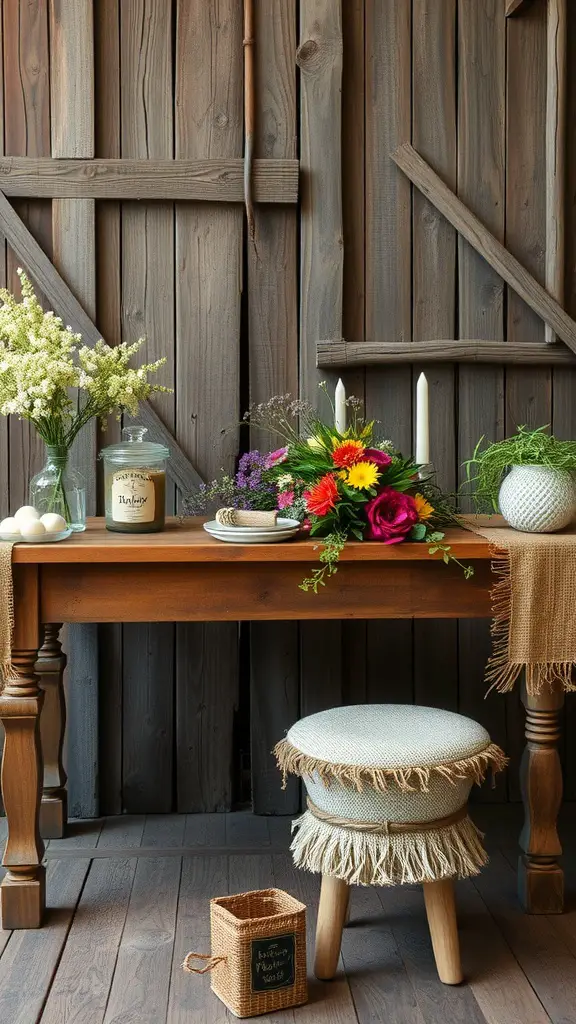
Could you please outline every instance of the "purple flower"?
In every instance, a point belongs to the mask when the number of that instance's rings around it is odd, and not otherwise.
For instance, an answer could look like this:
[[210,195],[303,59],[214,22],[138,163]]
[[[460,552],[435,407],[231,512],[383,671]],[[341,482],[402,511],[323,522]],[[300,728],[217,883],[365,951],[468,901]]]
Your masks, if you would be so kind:
[[238,469],[235,480],[237,487],[244,489],[245,488],[254,489],[258,487],[261,481],[261,477],[262,471],[265,467],[265,459],[259,451],[253,450],[242,455],[238,464]]
[[258,469],[253,469],[250,473],[247,478],[247,485],[250,490],[256,490],[260,486],[262,479],[262,472]]

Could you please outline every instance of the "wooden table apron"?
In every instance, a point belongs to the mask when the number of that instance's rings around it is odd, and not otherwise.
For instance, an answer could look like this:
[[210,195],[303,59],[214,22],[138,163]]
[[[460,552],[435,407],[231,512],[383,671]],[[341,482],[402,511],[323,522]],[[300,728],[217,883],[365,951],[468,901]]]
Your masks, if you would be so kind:
[[[90,520],[87,532],[58,545],[16,545],[13,555],[15,610],[13,661],[19,678],[6,687],[0,699],[0,713],[6,733],[2,767],[2,791],[8,822],[8,837],[3,863],[7,870],[0,891],[3,928],[39,927],[45,906],[44,838],[62,835],[66,822],[66,781],[61,758],[65,717],[62,677],[65,661],[57,636],[62,622],[196,621],[414,617],[489,617],[490,553],[486,541],[466,531],[449,531],[448,540],[459,559],[475,564],[475,576],[466,582],[460,569],[430,558],[424,545],[348,544],[337,575],[317,595],[300,592],[297,585],[317,560],[316,544],[308,539],[280,545],[224,545],[209,538],[198,523],[183,528],[172,520],[164,533],[151,535],[108,534],[101,520]],[[557,748],[562,694],[547,694],[525,701],[527,710],[526,747],[521,768],[526,820],[520,841],[519,892],[525,909],[536,914],[560,912],[563,906],[563,875],[557,861],[561,851],[555,824],[561,798],[561,773]]]

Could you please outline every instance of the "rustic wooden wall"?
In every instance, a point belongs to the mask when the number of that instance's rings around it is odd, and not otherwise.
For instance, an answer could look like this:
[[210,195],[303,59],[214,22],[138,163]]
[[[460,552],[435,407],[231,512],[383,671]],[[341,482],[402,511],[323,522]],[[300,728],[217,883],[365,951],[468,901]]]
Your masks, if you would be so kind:
[[[417,343],[429,339],[467,337],[525,342],[544,339],[544,325],[402,176],[388,154],[408,140],[539,280],[544,279],[545,228],[544,192],[546,0],[533,0],[517,18],[505,20],[505,0],[256,0],[257,157],[301,157],[301,206],[259,206],[256,211],[256,246],[246,245],[241,205],[197,203],[20,200],[13,203],[45,250],[70,274],[88,261],[90,231],[96,231],[95,273],[71,282],[110,343],[147,335],[145,357],[167,356],[164,382],[175,385],[175,395],[159,397],[156,409],[204,477],[232,467],[240,449],[263,439],[245,436],[234,426],[246,401],[292,390],[313,397],[320,374],[314,362],[318,339],[414,341],[413,364],[349,371],[344,381],[399,446],[412,447],[414,379],[425,368],[431,387],[432,455],[443,484],[452,489],[461,478],[461,465],[482,433],[498,438],[519,423],[551,423],[560,436],[576,435],[576,371],[557,368],[424,364],[418,361]],[[488,648],[487,623],[399,622],[101,627],[87,664],[76,661],[70,696],[73,728],[68,750],[72,809],[77,812],[225,810],[246,793],[245,770],[251,756],[253,805],[262,813],[292,813],[299,804],[297,785],[281,792],[269,749],[297,716],[340,702],[395,700],[436,704],[479,717],[515,759],[523,744],[519,696],[484,698],[483,666]],[[0,147],[6,155],[165,158],[239,157],[242,153],[242,0],[97,0],[70,5],[60,0],[1,0]],[[41,446],[24,425],[0,421],[0,479],[0,512],[25,501],[28,479],[41,463]],[[576,315],[576,141],[570,132],[567,174],[566,306]],[[89,119],[76,128],[83,93],[68,94],[79,66],[81,86],[95,91],[93,136]],[[518,799],[515,771],[484,799]],[[84,223],[74,249],[62,239],[64,216]],[[0,278],[15,287],[15,259],[1,247]],[[576,755],[566,751],[567,795],[576,796]],[[70,48],[64,33],[71,11],[84,46]],[[570,72],[568,125],[576,112],[576,74]],[[572,67],[576,56],[576,12],[572,10],[569,36]],[[98,446],[118,438],[115,424]]]

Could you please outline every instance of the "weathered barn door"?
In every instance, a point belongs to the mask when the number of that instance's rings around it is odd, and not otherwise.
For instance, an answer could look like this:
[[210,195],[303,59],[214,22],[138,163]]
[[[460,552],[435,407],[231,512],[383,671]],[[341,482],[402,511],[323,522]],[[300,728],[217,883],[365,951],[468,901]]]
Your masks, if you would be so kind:
[[[560,337],[573,340],[574,325],[538,291],[543,284],[569,314],[576,315],[575,140],[570,132],[563,184],[562,137],[549,124],[572,123],[576,109],[576,10],[559,0],[254,0],[256,80],[255,241],[246,238],[242,201],[243,25],[239,0],[2,0],[0,229],[11,241],[0,253],[0,274],[14,290],[16,266],[25,264],[49,303],[92,342],[100,333],[111,343],[147,335],[143,357],[167,356],[164,381],[175,388],[141,413],[153,434],[173,433],[171,509],[196,480],[233,467],[238,452],[265,439],[241,436],[237,416],[247,402],[298,389],[315,399],[317,380],[339,374],[400,448],[411,449],[414,376],[425,368],[431,387],[431,446],[441,484],[454,488],[479,436],[499,437],[519,423],[551,423],[558,436],[576,435],[575,361]],[[297,715],[341,702],[413,699],[474,714],[512,756],[523,746],[519,696],[484,699],[483,667],[488,647],[487,625],[405,622],[103,627],[71,638],[69,747],[71,807],[80,813],[226,809],[241,794],[250,758],[254,809],[264,813],[295,812],[300,798],[296,785],[282,794],[270,754],[272,744]],[[38,442],[22,424],[0,420],[0,465],[2,514],[26,499],[27,483],[43,457]],[[490,231],[488,261],[469,241],[450,196],[442,214],[436,177]],[[510,285],[510,265],[492,259],[500,243],[531,274],[523,290]],[[119,436],[114,423],[107,436],[87,434],[83,459]],[[518,798],[515,773],[486,799]],[[575,795],[576,763],[566,752],[567,793]],[[566,221],[566,255],[562,260],[562,205]]]

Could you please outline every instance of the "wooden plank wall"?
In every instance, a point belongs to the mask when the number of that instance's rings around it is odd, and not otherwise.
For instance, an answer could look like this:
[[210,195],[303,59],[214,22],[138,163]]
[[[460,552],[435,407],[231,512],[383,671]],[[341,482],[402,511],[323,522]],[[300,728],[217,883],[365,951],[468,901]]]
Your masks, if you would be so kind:
[[[175,385],[175,395],[161,397],[155,407],[205,478],[233,467],[238,452],[265,440],[235,427],[245,402],[291,390],[316,400],[315,344],[320,339],[413,341],[414,365],[350,370],[344,381],[399,446],[412,448],[414,380],[422,368],[430,381],[432,456],[444,486],[451,489],[461,480],[461,464],[483,432],[497,438],[519,423],[552,423],[560,436],[576,435],[576,371],[560,368],[426,364],[418,360],[419,341],[464,336],[526,342],[543,340],[543,325],[407,181],[388,156],[407,140],[540,281],[544,277],[545,229],[544,191],[546,0],[532,0],[515,19],[504,19],[505,0],[255,0],[257,101],[256,157],[301,158],[301,207],[257,206],[255,244],[247,243],[241,205],[96,201],[96,322],[111,343],[147,335],[145,357],[167,356],[164,382]],[[74,809],[94,814],[97,789],[100,813],[225,810],[245,794],[239,772],[251,755],[253,804],[259,813],[294,813],[300,792],[294,783],[282,794],[269,750],[296,717],[340,702],[413,700],[461,710],[482,720],[515,759],[521,748],[523,719],[517,695],[484,699],[483,665],[488,648],[487,623],[346,623],[100,627],[99,635],[100,700],[79,703],[76,717],[99,719],[99,751],[74,788]],[[237,157],[242,155],[242,3],[235,0],[94,0],[95,156],[151,159]],[[0,145],[8,155],[45,156],[92,144],[88,133],[58,136],[62,42],[49,19],[67,6],[46,0],[1,0]],[[41,463],[41,446],[24,426],[0,421],[0,477],[10,482],[10,506],[24,502],[28,479]],[[27,199],[13,203],[47,252],[75,269],[71,250],[57,247],[64,206]],[[576,315],[576,144],[573,131],[568,139],[566,305]],[[518,799],[515,772],[484,799]],[[15,260],[0,248],[0,277],[15,287]],[[566,750],[567,794],[576,796],[576,755]],[[576,11],[570,10],[569,67],[576,67]],[[568,125],[576,113],[576,73],[569,71]],[[90,311],[94,300],[89,280],[76,284]],[[90,218],[92,207],[70,200],[68,212]],[[118,438],[119,426],[113,423],[98,447]],[[7,512],[6,488],[0,488],[1,514]],[[574,702],[567,701],[567,721],[574,724]],[[168,507],[177,509],[179,496],[171,490]]]

